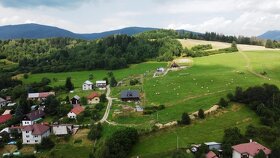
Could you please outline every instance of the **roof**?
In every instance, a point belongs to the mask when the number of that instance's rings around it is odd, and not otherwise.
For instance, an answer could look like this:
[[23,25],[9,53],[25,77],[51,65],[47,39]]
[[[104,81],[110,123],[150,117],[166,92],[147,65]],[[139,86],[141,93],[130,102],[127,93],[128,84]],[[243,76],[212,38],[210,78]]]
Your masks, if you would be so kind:
[[92,99],[96,97],[97,97],[101,96],[98,94],[100,93],[94,92],[92,93],[86,98],[91,99]]
[[68,127],[65,125],[53,125],[52,128],[53,133],[56,135],[64,135],[68,134]]
[[76,94],[73,98],[77,100],[80,100],[80,97],[77,95]]
[[0,118],[0,124],[4,123],[11,119],[12,119],[12,115],[11,114],[7,114],[5,115],[1,115]]
[[28,98],[45,98],[49,96],[50,95],[55,95],[55,92],[43,92],[39,93],[28,93]]
[[209,151],[206,155],[205,157],[208,158],[218,158],[218,157],[213,151]]
[[213,142],[205,142],[204,144],[208,146],[213,145],[221,145],[221,143]]
[[126,91],[122,91],[121,94],[121,99],[126,99],[135,98],[139,98],[139,91],[135,90],[124,90]]
[[249,142],[251,143],[246,143],[233,146],[232,148],[239,153],[248,153],[249,155],[254,156],[259,153],[260,150],[263,150],[266,155],[269,155],[271,152],[271,150],[260,144],[256,142]]
[[171,67],[179,67],[179,65],[174,62],[175,63],[172,63]]
[[45,116],[45,112],[41,110],[36,110],[31,112],[27,114],[26,115],[27,119],[31,121],[33,121],[42,117]]
[[85,84],[91,85],[94,84],[90,81],[88,80],[83,83]]
[[5,110],[3,114],[1,115],[4,115],[11,114],[11,110]]
[[78,115],[84,111],[84,108],[81,106],[77,106],[75,107],[70,111],[76,114],[77,115]]
[[102,81],[96,81],[96,84],[106,84],[106,81],[104,80],[100,80]]
[[26,126],[21,130],[24,131],[32,131],[32,135],[41,135],[48,131],[50,128],[50,127],[45,125],[39,124],[36,124],[32,125]]
[[0,103],[5,102],[6,102],[6,100],[0,97]]

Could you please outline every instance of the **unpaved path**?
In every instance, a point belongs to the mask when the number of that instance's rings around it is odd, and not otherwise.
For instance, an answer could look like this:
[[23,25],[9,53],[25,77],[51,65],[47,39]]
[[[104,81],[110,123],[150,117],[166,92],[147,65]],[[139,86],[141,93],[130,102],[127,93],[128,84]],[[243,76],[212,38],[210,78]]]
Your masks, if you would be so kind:
[[106,97],[108,101],[108,102],[105,113],[104,114],[101,120],[95,123],[97,124],[98,123],[102,123],[106,122],[109,115],[112,104],[112,100],[113,100],[110,96],[111,91],[110,86],[111,85],[107,85],[107,90]]

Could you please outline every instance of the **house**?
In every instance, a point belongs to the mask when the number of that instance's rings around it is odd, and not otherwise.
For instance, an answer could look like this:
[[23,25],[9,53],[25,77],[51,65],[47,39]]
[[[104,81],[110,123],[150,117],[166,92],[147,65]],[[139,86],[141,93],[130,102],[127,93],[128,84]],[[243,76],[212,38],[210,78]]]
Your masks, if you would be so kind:
[[41,101],[45,100],[48,96],[53,95],[55,95],[55,92],[43,92],[39,93],[28,93],[28,100],[34,100]]
[[39,124],[34,124],[32,125],[24,126],[24,128],[22,128],[22,136],[23,144],[37,144],[41,143],[41,142],[44,137],[48,137],[50,134],[50,127],[45,125]]
[[135,111],[138,112],[143,112],[144,110],[142,106],[136,105],[135,107]]
[[205,143],[204,143],[208,148],[210,150],[221,150],[221,143],[213,142],[207,142]]
[[4,114],[6,115],[1,115],[0,118],[0,124],[6,123],[8,121],[12,119],[12,115],[10,114]]
[[100,95],[96,92],[94,92],[90,94],[87,98],[87,99],[88,104],[96,104],[100,102],[100,97],[99,99]]
[[179,68],[180,66],[174,62],[173,62],[170,67],[173,68]]
[[88,80],[84,82],[82,86],[82,89],[85,90],[92,90],[93,88],[93,83],[90,81]]
[[58,136],[62,136],[70,134],[72,134],[73,129],[73,125],[71,124],[55,124],[51,126],[51,130],[53,134]]
[[158,73],[162,73],[166,70],[162,67],[158,68],[157,67],[157,71]]
[[100,89],[105,89],[107,85],[106,81],[102,81],[104,80],[100,81],[96,81],[96,87]]
[[258,154],[260,150],[263,150],[267,157],[268,157],[271,152],[271,150],[264,146],[256,142],[250,140],[250,142],[248,143],[241,144],[233,146],[232,147],[233,151],[232,156],[232,158],[252,158],[257,154]]
[[80,104],[80,97],[77,95],[75,95],[71,100],[71,104],[73,105]]
[[209,151],[205,156],[205,158],[219,158],[213,151]]
[[121,96],[120,97],[122,101],[139,101],[140,99],[139,91],[135,90],[125,90],[121,92]]
[[1,108],[7,105],[8,102],[4,99],[0,97],[0,108]]
[[23,120],[22,121],[22,125],[25,126],[32,125],[43,118],[45,116],[45,112],[42,110],[36,110],[34,111],[29,112],[31,113],[26,114]]
[[76,106],[67,114],[68,118],[72,119],[76,119],[77,115],[78,115],[84,111],[84,108],[81,106]]

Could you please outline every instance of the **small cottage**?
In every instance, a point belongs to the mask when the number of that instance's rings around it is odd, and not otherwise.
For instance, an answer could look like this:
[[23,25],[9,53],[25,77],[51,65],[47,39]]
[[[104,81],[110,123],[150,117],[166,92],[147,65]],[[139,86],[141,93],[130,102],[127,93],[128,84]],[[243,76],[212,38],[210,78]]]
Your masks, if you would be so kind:
[[96,92],[94,92],[90,94],[87,98],[88,104],[96,104],[100,102],[100,97],[99,99],[100,95]]
[[173,62],[170,67],[173,68],[179,68],[180,67],[177,63]]
[[80,104],[80,97],[77,95],[75,95],[71,100],[71,104],[73,105]]
[[67,114],[68,118],[72,119],[76,119],[76,117],[84,111],[84,108],[81,106],[76,106]]
[[162,73],[166,70],[162,67],[158,68],[157,67],[157,71],[158,73]]
[[122,101],[139,101],[140,99],[139,91],[135,90],[125,90],[121,92],[121,96],[120,97]]
[[84,82],[82,86],[82,89],[85,90],[92,90],[93,88],[93,83],[90,81],[88,80]]

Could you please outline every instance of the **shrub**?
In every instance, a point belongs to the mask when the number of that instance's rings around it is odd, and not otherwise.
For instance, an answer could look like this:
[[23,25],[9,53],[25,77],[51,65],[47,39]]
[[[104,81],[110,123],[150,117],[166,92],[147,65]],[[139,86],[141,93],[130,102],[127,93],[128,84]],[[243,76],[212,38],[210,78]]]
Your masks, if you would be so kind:
[[205,118],[205,114],[203,109],[199,109],[198,113],[198,117],[201,119],[204,119]]

